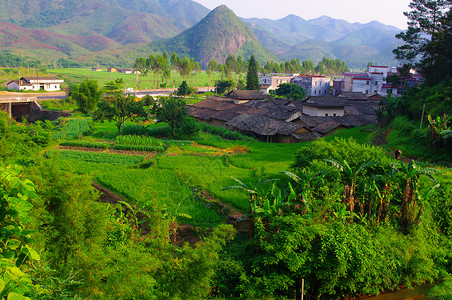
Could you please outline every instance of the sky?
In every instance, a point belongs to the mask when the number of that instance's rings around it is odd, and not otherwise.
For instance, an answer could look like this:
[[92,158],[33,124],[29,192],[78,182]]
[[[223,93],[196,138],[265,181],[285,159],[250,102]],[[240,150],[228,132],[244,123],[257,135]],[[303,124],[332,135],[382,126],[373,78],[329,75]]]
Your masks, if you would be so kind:
[[255,17],[259,18],[280,19],[285,17],[290,14],[297,15],[307,20],[317,18],[324,15],[337,19],[343,19],[351,23],[355,22],[366,23],[375,20],[388,25],[392,25],[402,29],[407,29],[407,20],[403,13],[405,11],[409,11],[409,6],[410,0],[325,0],[321,1],[295,0],[194,0],[212,10],[222,4],[227,6],[232,10],[240,17],[247,18],[251,18]]

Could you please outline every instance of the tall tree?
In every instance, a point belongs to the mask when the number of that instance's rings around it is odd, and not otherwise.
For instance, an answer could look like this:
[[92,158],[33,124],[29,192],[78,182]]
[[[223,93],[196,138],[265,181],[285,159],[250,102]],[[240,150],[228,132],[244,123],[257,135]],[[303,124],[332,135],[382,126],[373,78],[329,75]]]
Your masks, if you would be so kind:
[[102,89],[98,85],[97,81],[91,80],[84,80],[80,85],[72,86],[70,89],[70,96],[76,100],[78,108],[84,113],[88,114],[94,111],[97,107],[97,103],[101,100],[102,96]]
[[393,51],[397,59],[402,60],[403,62],[419,69],[430,83],[435,83],[438,79],[432,76],[434,72],[441,68],[444,63],[442,58],[444,50],[445,36],[450,35],[450,11],[452,4],[452,0],[412,0],[409,6],[412,11],[403,13],[408,19],[408,29],[395,36],[405,43]]
[[93,117],[93,121],[104,121],[106,120],[115,122],[118,130],[118,136],[121,132],[121,128],[126,120],[133,120],[142,117],[146,117],[146,112],[144,109],[143,102],[139,101],[136,101],[135,97],[131,96],[126,97],[123,93],[119,92],[115,92],[113,95],[103,99],[98,105],[98,109],[94,112]]
[[158,105],[154,106],[156,117],[159,121],[167,122],[171,128],[173,137],[176,137],[176,128],[182,125],[184,121],[188,116],[188,109],[184,100],[180,98],[175,98],[170,97],[166,98],[160,98]]
[[258,90],[259,88],[259,79],[257,65],[254,55],[252,55],[248,63],[248,69],[246,81],[246,86],[247,90]]

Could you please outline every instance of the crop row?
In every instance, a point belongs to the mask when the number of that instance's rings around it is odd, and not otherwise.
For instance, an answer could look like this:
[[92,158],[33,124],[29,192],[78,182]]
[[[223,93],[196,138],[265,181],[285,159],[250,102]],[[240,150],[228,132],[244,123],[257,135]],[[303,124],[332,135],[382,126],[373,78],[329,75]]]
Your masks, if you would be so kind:
[[115,138],[115,144],[118,145],[135,145],[152,146],[156,146],[163,147],[164,143],[160,140],[155,138],[143,136],[131,135],[123,135]]
[[122,155],[118,154],[104,153],[93,152],[71,151],[49,151],[47,155],[57,155],[59,158],[67,160],[76,160],[88,162],[99,163],[108,163],[114,165],[130,165],[139,163],[144,161],[145,157],[143,156]]
[[138,145],[125,145],[119,144],[121,145],[115,145],[111,148],[118,150],[122,150],[139,151],[159,152],[161,152],[165,151],[165,147],[162,145],[163,146],[158,146]]
[[112,145],[109,143],[103,142],[99,142],[81,141],[67,141],[60,143],[61,146],[80,147],[90,148],[107,149],[111,147]]

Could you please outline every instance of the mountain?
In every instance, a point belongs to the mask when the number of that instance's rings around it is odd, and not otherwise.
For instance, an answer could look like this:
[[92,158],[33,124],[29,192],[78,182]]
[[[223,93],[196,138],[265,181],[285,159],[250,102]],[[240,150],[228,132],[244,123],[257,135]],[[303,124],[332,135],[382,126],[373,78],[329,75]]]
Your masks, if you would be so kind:
[[[12,23],[25,27],[34,28],[42,28],[60,24],[65,21],[70,21],[74,15],[96,13],[95,11],[82,8],[91,6],[95,10],[96,4],[104,4],[98,8],[110,7],[124,10],[135,13],[137,12],[155,15],[167,20],[181,31],[193,26],[209,13],[209,9],[194,1],[188,0],[18,0],[14,1],[0,0],[0,6],[2,9],[0,12],[0,21]],[[99,12],[104,14],[103,19],[109,17],[109,9]],[[110,16],[113,20],[114,15]]]
[[196,25],[173,38],[154,42],[148,46],[155,51],[166,51],[170,53],[174,51],[180,55],[187,55],[192,57],[203,66],[206,66],[211,58],[215,59],[217,62],[224,63],[228,54],[241,55],[246,58],[254,54],[257,60],[263,61],[277,58],[264,48],[253,33],[253,31],[228,8],[223,5],[215,9]]
[[392,49],[396,48],[400,43],[394,36],[402,30],[393,26],[389,26],[376,21],[365,23],[350,23],[344,20],[323,16],[316,19],[306,20],[294,15],[290,15],[285,18],[276,20],[253,18],[244,20],[252,29],[264,46],[270,50],[279,58],[283,60],[299,58],[303,60],[312,59],[315,63],[325,56],[329,58],[339,58],[343,60],[350,66],[356,68],[365,67],[369,61],[380,64],[394,64]]
[[60,58],[68,58],[76,61],[86,57],[91,61],[92,57],[98,57],[102,60],[102,55],[108,55],[120,56],[122,52],[131,51],[143,44],[162,39],[173,37],[198,22],[209,13],[208,9],[194,1],[188,0],[20,0],[12,1],[0,0],[0,21],[2,25],[0,29],[0,49],[5,50],[31,58],[38,58],[42,61],[54,61]]

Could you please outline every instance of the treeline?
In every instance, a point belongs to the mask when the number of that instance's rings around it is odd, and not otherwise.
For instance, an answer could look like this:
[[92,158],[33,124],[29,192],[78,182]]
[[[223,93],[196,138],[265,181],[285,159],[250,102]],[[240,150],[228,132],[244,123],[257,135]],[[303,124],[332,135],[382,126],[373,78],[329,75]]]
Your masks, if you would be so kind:
[[272,62],[267,62],[262,69],[262,72],[267,73],[293,73],[306,74],[329,75],[338,75],[349,71],[349,69],[345,62],[339,59],[329,59],[325,57],[315,65],[312,60],[300,61],[299,58],[284,62],[280,63]]
[[38,67],[42,64],[40,60],[30,60],[20,56],[7,52],[1,52],[0,55],[0,67],[12,68],[13,67]]

